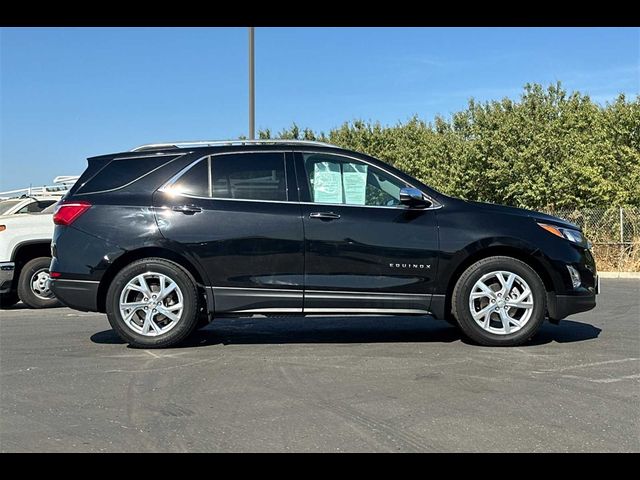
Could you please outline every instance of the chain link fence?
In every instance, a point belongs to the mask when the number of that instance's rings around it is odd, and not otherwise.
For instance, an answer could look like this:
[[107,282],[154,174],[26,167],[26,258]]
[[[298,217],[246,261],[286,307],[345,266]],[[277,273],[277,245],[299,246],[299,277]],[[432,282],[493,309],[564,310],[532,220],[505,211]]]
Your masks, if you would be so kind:
[[599,208],[542,210],[545,212],[565,219],[581,226],[585,235],[593,244],[593,252],[599,271],[615,271],[640,272],[640,207],[602,207]]

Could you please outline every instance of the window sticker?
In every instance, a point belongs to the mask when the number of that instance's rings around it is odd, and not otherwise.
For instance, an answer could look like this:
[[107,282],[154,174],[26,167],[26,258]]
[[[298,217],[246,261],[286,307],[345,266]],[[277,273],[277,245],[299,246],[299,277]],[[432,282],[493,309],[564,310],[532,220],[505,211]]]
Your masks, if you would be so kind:
[[314,177],[313,182],[314,198],[314,202],[323,203],[342,203],[342,185],[340,167],[340,163],[328,162],[318,162],[314,164]]
[[345,203],[353,205],[365,205],[366,199],[366,190],[368,165],[352,163],[345,163],[343,166],[343,177],[342,177],[345,196]]

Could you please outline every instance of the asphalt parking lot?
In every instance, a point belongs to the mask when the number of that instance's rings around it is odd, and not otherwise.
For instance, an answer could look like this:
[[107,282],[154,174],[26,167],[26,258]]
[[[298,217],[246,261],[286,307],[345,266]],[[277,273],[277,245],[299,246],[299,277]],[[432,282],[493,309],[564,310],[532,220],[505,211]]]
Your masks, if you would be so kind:
[[104,315],[83,313],[64,308],[36,311],[20,307],[0,311],[0,451],[298,451],[311,452],[554,451],[640,451],[640,280],[603,280],[597,309],[574,316],[557,326],[546,323],[532,344],[517,348],[483,348],[462,342],[456,330],[444,322],[414,317],[391,318],[375,317],[223,319],[212,323],[183,348],[150,351],[130,349],[111,331]]

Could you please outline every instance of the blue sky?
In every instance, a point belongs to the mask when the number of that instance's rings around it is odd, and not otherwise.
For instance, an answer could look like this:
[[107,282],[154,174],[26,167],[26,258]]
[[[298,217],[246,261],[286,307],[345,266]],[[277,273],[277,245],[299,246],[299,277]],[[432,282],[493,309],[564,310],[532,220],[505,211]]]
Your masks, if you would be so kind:
[[[55,175],[81,174],[86,165],[85,157],[127,149],[146,142],[186,139],[225,139],[247,134],[247,29],[240,28],[2,28],[0,34],[0,190],[50,183]],[[590,94],[593,99],[604,104],[622,92],[635,97],[640,91],[640,28],[256,28],[256,127],[278,130],[294,123],[324,131],[356,118],[392,124],[416,114],[429,121],[437,114],[446,116],[466,106],[468,99],[489,100],[507,96],[517,98],[526,82],[550,83],[561,80],[566,88]]]

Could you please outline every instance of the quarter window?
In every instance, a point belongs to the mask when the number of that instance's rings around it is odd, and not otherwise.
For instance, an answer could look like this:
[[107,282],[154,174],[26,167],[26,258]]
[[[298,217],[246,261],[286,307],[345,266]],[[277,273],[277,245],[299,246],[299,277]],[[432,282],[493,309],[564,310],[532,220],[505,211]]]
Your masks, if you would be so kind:
[[77,192],[81,193],[95,193],[120,188],[137,180],[143,176],[172,160],[176,157],[169,158],[165,156],[155,156],[151,157],[147,157],[115,159],[109,163],[85,183],[81,185]]
[[186,195],[205,197],[210,197],[209,180],[209,170],[208,163],[209,159],[205,158],[200,160],[182,175],[170,188],[171,192]]
[[313,153],[314,154],[303,154],[304,162],[311,200],[316,203],[322,203],[373,206],[396,206],[400,204],[400,189],[408,185],[398,179],[375,167],[357,160],[339,156]]

